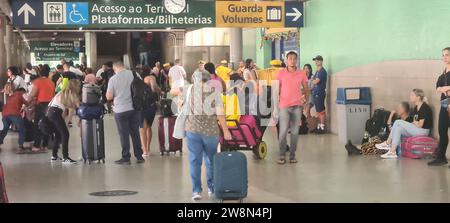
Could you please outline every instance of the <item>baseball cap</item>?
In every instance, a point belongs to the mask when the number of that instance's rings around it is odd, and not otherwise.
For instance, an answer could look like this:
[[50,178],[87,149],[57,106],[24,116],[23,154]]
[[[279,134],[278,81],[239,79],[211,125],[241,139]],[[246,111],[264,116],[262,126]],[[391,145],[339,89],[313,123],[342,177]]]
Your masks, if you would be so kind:
[[202,60],[200,60],[199,59],[198,64],[206,64],[206,62]]
[[323,57],[319,55],[317,55],[314,59],[313,57],[313,61],[318,60],[323,61]]

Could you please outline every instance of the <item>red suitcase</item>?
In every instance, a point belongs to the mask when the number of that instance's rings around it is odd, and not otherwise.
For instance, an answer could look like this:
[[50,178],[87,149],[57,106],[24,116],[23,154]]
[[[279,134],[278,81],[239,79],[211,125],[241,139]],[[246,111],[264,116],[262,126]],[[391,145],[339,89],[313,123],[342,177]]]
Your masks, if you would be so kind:
[[4,174],[3,169],[1,163],[0,164],[0,203],[8,203],[8,197],[7,199],[6,189],[4,181]]
[[183,140],[174,138],[173,135],[174,127],[176,119],[176,116],[172,116],[168,117],[159,117],[158,130],[159,142],[160,146],[160,150],[162,157],[166,152],[169,156],[171,151],[175,153],[178,151],[182,154],[182,141]]

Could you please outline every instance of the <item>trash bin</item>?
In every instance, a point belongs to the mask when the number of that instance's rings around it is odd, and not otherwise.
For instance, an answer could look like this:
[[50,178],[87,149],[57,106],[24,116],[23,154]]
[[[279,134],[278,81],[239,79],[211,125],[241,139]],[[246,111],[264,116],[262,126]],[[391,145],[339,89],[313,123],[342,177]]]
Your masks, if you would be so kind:
[[337,106],[338,128],[338,134],[340,143],[345,143],[350,139],[353,143],[357,143],[359,144],[364,136],[365,129],[365,125],[366,121],[370,118],[371,106],[371,97],[370,88],[366,87],[361,87],[357,88],[337,88],[337,101],[336,99]]

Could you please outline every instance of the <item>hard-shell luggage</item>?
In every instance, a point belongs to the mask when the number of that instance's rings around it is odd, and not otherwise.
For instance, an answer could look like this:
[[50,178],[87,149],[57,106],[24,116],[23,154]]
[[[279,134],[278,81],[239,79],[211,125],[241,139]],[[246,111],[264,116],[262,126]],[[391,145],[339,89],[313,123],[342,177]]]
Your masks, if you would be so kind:
[[243,199],[247,197],[248,189],[247,160],[245,155],[240,152],[235,151],[231,152],[224,152],[216,154],[214,158],[214,192],[215,196],[219,201],[228,200],[239,200],[242,204]]
[[104,130],[104,126],[103,119],[94,119],[90,120],[81,120],[82,150],[82,156],[85,163],[88,162],[89,164],[93,161],[101,161],[105,164],[105,149]]
[[77,113],[80,118],[80,119],[91,120],[95,119],[99,119],[103,116],[104,110],[104,109],[103,105],[99,104],[95,105],[87,105],[83,104],[77,109]]
[[93,84],[84,84],[82,90],[82,103],[88,105],[96,105],[101,103],[101,99],[102,93],[100,86]]
[[438,142],[436,139],[426,136],[418,136],[414,137],[407,137],[402,139],[401,148],[401,155],[404,157],[416,159],[426,158],[430,158],[435,157],[438,146]]
[[8,203],[8,198],[6,192],[5,182],[4,178],[4,174],[1,162],[0,163],[0,203]]
[[170,154],[170,152],[175,152],[179,151],[181,155],[182,151],[182,139],[177,139],[173,137],[174,126],[176,120],[176,116],[172,116],[170,117],[160,117],[158,121],[158,132],[160,148],[161,155],[163,156],[165,153]]

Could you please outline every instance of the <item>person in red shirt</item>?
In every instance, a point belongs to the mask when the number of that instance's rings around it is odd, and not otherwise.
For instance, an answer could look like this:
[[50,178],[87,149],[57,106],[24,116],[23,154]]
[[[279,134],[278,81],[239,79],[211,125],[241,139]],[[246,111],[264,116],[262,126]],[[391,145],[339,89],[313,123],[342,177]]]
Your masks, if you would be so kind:
[[[289,52],[286,57],[287,68],[279,71],[277,75],[278,86],[280,90],[279,95],[279,113],[275,110],[274,116],[279,119],[279,124],[280,128],[279,133],[279,141],[280,157],[278,163],[281,164],[285,164],[286,160],[285,156],[287,151],[287,138],[288,130],[291,130],[290,154],[289,161],[291,163],[297,163],[295,156],[297,145],[299,135],[298,135],[303,107],[305,102],[302,98],[308,99],[310,92],[308,85],[308,79],[306,75],[306,72],[297,68],[297,53],[293,52]],[[303,88],[305,93],[305,97],[303,97],[301,89]]]
[[23,96],[23,94],[27,91],[23,88],[18,88],[12,95],[8,97],[7,101],[3,109],[2,115],[3,115],[2,121],[4,127],[0,134],[0,145],[3,145],[4,138],[5,138],[10,128],[11,124],[14,124],[17,128],[19,132],[19,136],[18,141],[19,145],[19,149],[18,153],[22,153],[29,152],[24,147],[25,133],[24,122],[21,116],[21,111],[22,107],[26,102]]
[[41,77],[35,80],[33,84],[33,88],[27,100],[29,102],[35,99],[37,99],[35,110],[34,131],[34,136],[35,140],[32,148],[33,152],[44,152],[48,151],[48,147],[47,149],[49,139],[48,136],[44,136],[39,129],[38,123],[45,115],[49,103],[52,99],[54,95],[55,90],[55,86],[53,82],[48,78],[50,71],[47,67],[40,72]]

